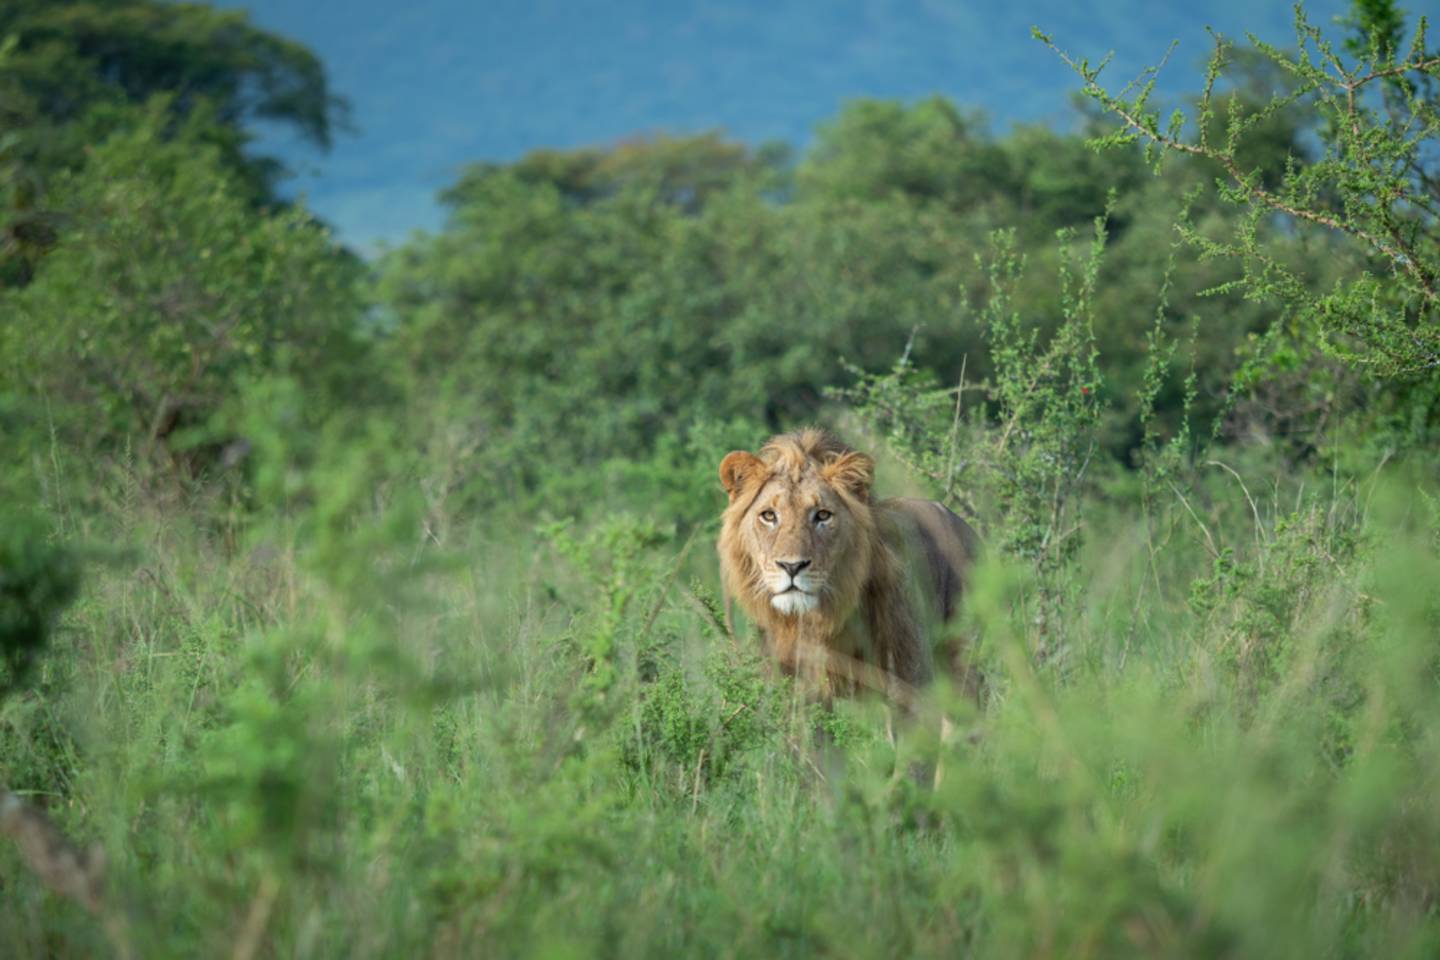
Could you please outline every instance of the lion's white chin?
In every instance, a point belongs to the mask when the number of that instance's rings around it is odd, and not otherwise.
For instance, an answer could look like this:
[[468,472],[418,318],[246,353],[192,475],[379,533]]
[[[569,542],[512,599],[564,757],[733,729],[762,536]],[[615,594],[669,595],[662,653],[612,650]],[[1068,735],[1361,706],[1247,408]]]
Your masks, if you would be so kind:
[[818,600],[815,595],[798,590],[789,591],[772,595],[771,600],[772,606],[781,613],[789,615],[801,615],[815,610],[818,606]]

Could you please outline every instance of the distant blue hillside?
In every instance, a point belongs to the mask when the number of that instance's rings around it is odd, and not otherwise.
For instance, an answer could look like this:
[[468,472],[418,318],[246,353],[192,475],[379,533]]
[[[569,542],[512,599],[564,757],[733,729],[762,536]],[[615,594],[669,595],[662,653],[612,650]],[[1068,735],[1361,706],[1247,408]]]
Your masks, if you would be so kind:
[[[255,0],[243,4],[257,23],[307,43],[325,58],[337,89],[352,101],[357,132],[340,138],[329,156],[282,139],[267,143],[301,172],[292,185],[353,244],[364,250],[441,222],[433,195],[471,160],[508,160],[536,147],[604,143],[638,132],[689,132],[718,128],[749,142],[778,138],[802,146],[815,126],[853,97],[913,98],[937,92],[987,112],[996,122],[1070,123],[1074,77],[1029,34],[1038,24],[1067,49],[1094,59],[1115,50],[1114,76],[1126,78],[1181,40],[1161,88],[1175,94],[1198,87],[1199,64],[1208,52],[1207,24],[1236,37],[1248,31],[1282,44],[1292,39],[1290,3],[1231,0],[1179,4],[1118,0],[1088,8],[1061,0],[1003,3],[948,0],[638,0],[602,3],[547,0]],[[1312,21],[1328,24],[1346,5],[1330,0],[1308,5]]]

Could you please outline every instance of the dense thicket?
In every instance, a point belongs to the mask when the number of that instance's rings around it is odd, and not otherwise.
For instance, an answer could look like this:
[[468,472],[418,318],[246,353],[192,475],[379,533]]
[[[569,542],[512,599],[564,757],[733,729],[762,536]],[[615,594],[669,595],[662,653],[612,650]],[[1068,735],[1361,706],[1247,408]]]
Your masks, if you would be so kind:
[[[1391,2],[1363,0],[1339,38],[1298,22],[1298,51],[1220,43],[1204,91],[1164,122],[1147,81],[1113,94],[1090,62],[1074,60],[1087,101],[1072,131],[993,125],[943,98],[849,103],[800,155],[710,135],[651,137],[470,167],[444,193],[446,225],[362,264],[302,209],[275,203],[275,164],[247,149],[249,122],[281,119],[323,145],[344,116],[311,52],[198,3],[21,1],[0,8],[0,840],[0,951],[18,956],[381,955],[1433,956],[1440,947],[1440,667],[1437,313],[1437,56]],[[880,457],[882,491],[933,496],[972,518],[986,546],[958,631],[984,687],[977,701],[940,682],[908,719],[870,698],[820,705],[768,669],[745,625],[726,622],[711,559],[719,459],[780,429],[820,420]]]
[[[987,255],[994,231],[1009,228],[1034,280],[1016,291],[1016,308],[1041,330],[1054,330],[1060,310],[1052,294],[1063,230],[1087,229],[1108,208],[1108,248],[1097,293],[1096,335],[1107,357],[1105,451],[1130,464],[1141,433],[1137,397],[1163,276],[1168,284],[1162,326],[1165,336],[1189,340],[1198,381],[1192,413],[1229,437],[1258,432],[1277,436],[1298,457],[1333,441],[1338,408],[1372,421],[1390,411],[1396,391],[1322,355],[1310,330],[1294,327],[1285,298],[1248,295],[1224,261],[1175,255],[1175,221],[1183,217],[1200,238],[1252,229],[1277,270],[1289,265],[1311,296],[1365,273],[1365,256],[1330,237],[1295,233],[1281,220],[1255,221],[1215,189],[1218,163],[1184,156],[1153,176],[1137,149],[1096,153],[1083,135],[1022,127],[1000,136],[942,99],[910,104],[860,101],[847,107],[792,170],[713,137],[628,144],[610,154],[539,154],[512,167],[476,167],[445,195],[452,214],[444,231],[393,252],[381,265],[379,295],[412,371],[458,390],[450,403],[471,408],[498,446],[521,445],[556,456],[644,455],[655,437],[707,420],[742,420],[769,428],[815,416],[823,388],[845,381],[847,366],[878,373],[905,352],[944,383],[987,381],[993,370],[980,316],[990,290],[977,261]],[[1316,115],[1291,106],[1252,120],[1236,161],[1265,182],[1316,152]],[[1260,109],[1269,93],[1287,91],[1277,71],[1251,65],[1238,77],[1233,98],[1206,111],[1216,127]],[[1422,442],[1435,422],[1434,375],[1422,373],[1419,405],[1406,406],[1410,443]],[[1156,400],[1157,416],[1174,428],[1182,397],[1170,389]],[[1245,393],[1232,390],[1237,369],[1266,368]]]

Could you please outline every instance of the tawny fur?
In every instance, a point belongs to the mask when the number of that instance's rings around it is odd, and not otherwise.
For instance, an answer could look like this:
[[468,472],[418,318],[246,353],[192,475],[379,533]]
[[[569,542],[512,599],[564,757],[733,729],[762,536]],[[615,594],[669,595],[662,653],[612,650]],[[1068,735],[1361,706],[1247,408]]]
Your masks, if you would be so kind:
[[[872,501],[873,461],[823,430],[806,429],[772,438],[756,456],[742,451],[729,454],[720,465],[721,480],[730,496],[718,544],[724,589],[764,632],[768,648],[784,670],[809,678],[824,694],[853,692],[857,685],[871,685],[857,675],[860,669],[877,668],[913,687],[929,681],[934,666],[927,632],[954,614],[976,543],[975,535],[963,521],[937,502],[904,499]],[[791,557],[810,559],[823,580],[816,608],[800,613],[777,611],[765,572],[774,577],[775,560]],[[821,532],[809,521],[816,508],[834,515]],[[778,517],[778,526],[759,523],[758,515],[769,508]]]

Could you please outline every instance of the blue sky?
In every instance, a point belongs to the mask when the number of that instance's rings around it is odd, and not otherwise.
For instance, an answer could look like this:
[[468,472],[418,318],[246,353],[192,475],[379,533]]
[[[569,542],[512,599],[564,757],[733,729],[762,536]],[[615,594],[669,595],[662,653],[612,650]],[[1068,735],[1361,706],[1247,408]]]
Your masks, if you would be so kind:
[[[514,159],[532,148],[601,144],[639,133],[721,130],[744,141],[783,140],[803,148],[816,124],[834,116],[844,101],[861,96],[912,99],[938,93],[986,112],[1000,129],[1015,121],[1069,125],[1075,78],[1029,31],[1038,24],[1066,50],[1095,59],[1114,51],[1111,78],[1123,81],[1180,40],[1160,88],[1176,95],[1196,89],[1209,44],[1206,26],[1236,38],[1248,32],[1281,44],[1293,39],[1291,4],[1274,0],[1214,0],[1184,3],[1120,0],[1088,5],[1060,0],[706,0],[690,3],[674,0],[256,0],[221,5],[247,8],[256,24],[305,42],[326,60],[335,89],[351,101],[356,132],[339,136],[331,153],[322,154],[282,134],[263,141],[300,173],[289,185],[359,250],[402,240],[414,229],[435,229],[442,219],[433,197],[470,161]],[[1306,3],[1311,20],[1328,26],[1347,4],[1328,0]]]

